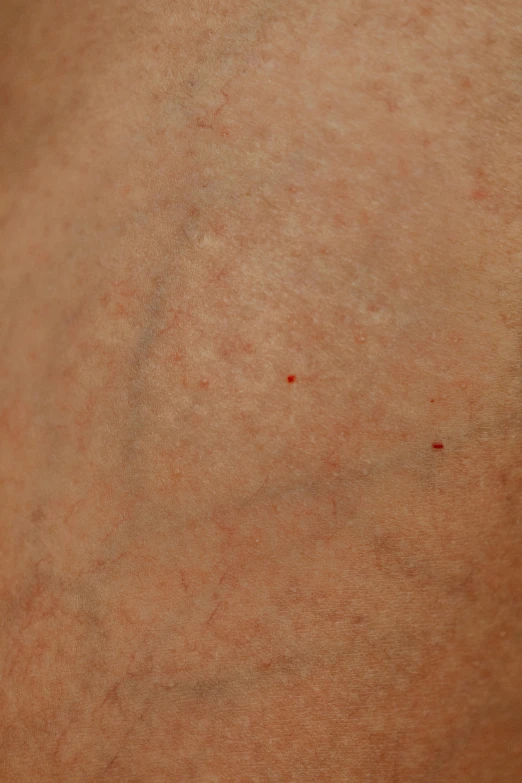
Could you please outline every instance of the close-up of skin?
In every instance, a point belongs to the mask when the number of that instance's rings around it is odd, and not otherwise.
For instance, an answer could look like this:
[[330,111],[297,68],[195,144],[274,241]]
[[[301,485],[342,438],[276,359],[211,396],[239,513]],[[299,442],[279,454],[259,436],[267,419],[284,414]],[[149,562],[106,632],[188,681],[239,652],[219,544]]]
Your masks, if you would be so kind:
[[522,6],[519,0],[243,0],[3,0],[0,17],[0,782],[20,783],[521,783],[522,771]]

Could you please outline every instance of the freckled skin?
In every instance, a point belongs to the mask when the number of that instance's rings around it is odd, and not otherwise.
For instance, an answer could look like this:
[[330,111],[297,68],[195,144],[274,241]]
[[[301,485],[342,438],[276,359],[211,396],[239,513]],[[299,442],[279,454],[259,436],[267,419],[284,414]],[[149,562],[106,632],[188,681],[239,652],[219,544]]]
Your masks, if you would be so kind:
[[522,779],[521,554],[521,310],[520,128],[521,11],[517,0],[425,3],[373,2],[234,2],[73,2],[6,0],[0,11],[0,276],[0,780],[4,783],[144,782],[356,783],[518,783]]

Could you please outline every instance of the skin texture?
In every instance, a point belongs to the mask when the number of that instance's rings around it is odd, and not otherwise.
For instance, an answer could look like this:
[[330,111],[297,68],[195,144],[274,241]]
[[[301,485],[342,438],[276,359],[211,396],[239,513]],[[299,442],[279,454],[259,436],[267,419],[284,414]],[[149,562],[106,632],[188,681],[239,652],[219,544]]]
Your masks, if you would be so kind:
[[6,0],[0,13],[0,778],[3,783],[231,783],[518,783],[522,778],[522,453],[521,299],[522,291],[522,10],[518,0],[451,2],[381,0],[166,2]]

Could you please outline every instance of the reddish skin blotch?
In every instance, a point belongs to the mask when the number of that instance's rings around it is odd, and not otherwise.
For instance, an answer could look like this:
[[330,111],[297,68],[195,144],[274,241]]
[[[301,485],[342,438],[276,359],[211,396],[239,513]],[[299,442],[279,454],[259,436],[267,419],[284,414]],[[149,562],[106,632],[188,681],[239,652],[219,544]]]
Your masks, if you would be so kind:
[[442,449],[444,448],[444,444],[440,442],[434,442],[432,445],[433,449]]
[[296,376],[294,375],[289,375],[287,379],[288,381],[288,383],[294,383],[296,379]]

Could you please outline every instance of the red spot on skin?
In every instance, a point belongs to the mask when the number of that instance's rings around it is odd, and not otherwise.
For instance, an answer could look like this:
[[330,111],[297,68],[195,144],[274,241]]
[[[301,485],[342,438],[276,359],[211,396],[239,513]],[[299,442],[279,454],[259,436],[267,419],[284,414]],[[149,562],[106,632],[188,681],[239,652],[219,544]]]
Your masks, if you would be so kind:
[[435,401],[435,399],[431,399],[431,403],[434,403]]
[[433,449],[442,449],[444,448],[444,444],[440,442],[434,442],[432,445]]
[[289,375],[287,379],[288,381],[288,383],[294,383],[296,379],[296,376],[294,375]]
[[480,187],[479,187],[472,191],[472,199],[475,201],[482,201],[488,198],[488,193],[484,188]]

